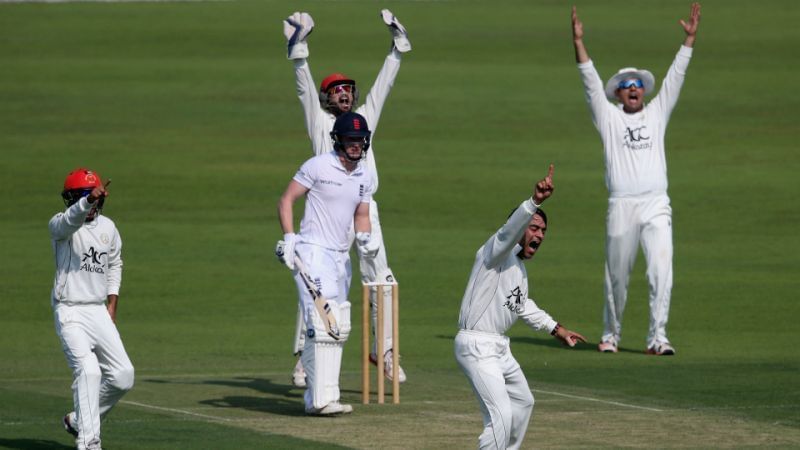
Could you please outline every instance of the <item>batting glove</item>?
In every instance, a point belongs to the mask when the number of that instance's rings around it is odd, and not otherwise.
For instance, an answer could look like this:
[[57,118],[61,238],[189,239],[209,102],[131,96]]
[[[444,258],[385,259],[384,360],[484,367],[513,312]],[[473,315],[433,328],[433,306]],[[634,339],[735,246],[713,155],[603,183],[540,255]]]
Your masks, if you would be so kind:
[[277,242],[275,253],[279,261],[287,266],[291,270],[295,270],[295,247],[297,240],[297,235],[293,233],[288,233],[284,235],[284,239]]
[[308,13],[302,12],[295,12],[283,21],[284,27],[284,34],[287,40],[287,59],[292,60],[306,58],[310,55],[306,39],[312,31],[314,26],[314,22],[312,18]]
[[390,10],[384,8],[381,12],[382,19],[389,29],[393,37],[394,46],[399,52],[404,53],[411,50],[411,46],[406,29],[399,21]]
[[360,254],[367,258],[374,258],[378,254],[379,248],[379,242],[373,242],[371,238],[371,234],[367,232],[358,232],[356,234],[357,248]]

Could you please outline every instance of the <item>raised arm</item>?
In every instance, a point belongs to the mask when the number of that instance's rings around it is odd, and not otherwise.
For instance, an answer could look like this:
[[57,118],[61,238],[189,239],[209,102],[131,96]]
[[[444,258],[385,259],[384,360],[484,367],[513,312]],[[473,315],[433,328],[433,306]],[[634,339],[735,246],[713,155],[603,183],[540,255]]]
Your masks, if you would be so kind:
[[658,94],[650,103],[656,105],[663,115],[664,119],[668,120],[678,100],[693,52],[693,46],[699,26],[700,16],[700,7],[699,3],[693,3],[688,21],[679,20],[686,34],[686,37],[682,46],[679,50],[664,79]]
[[535,185],[533,195],[522,203],[511,215],[504,225],[484,244],[485,259],[487,267],[493,267],[503,261],[519,242],[533,215],[545,200],[550,197],[554,189],[553,181],[552,181],[554,166],[550,163],[548,175]]
[[320,123],[326,114],[320,106],[319,96],[313,79],[307,59],[309,52],[307,38],[311,33],[315,24],[312,17],[308,13],[302,12],[295,12],[283,21],[284,33],[287,40],[287,58],[293,61],[295,73],[297,95],[303,109],[304,118],[307,131],[312,143],[315,154],[319,154],[327,150],[327,146],[315,142],[316,136],[315,131],[318,123]]
[[405,28],[394,15],[387,9],[381,10],[381,16],[393,37],[393,44],[390,52],[385,59],[384,63],[363,104],[358,110],[365,117],[373,132],[376,130],[382,109],[399,71],[401,60],[401,54],[411,50],[411,45]]
[[700,4],[696,2],[691,5],[691,10],[689,19],[687,22],[680,18],[679,22],[685,31],[686,35],[683,45],[687,47],[693,47],[696,38],[696,34],[699,26],[700,18]]
[[576,7],[572,6],[572,20],[573,42],[575,51],[576,63],[584,63],[590,60],[588,53],[583,42],[583,25],[578,16]]
[[108,195],[106,188],[110,182],[108,179],[104,184],[93,189],[88,196],[80,198],[77,202],[70,206],[65,212],[57,214],[49,221],[49,229],[51,238],[57,240],[62,240],[67,238],[77,231],[84,223],[87,217],[98,200]]

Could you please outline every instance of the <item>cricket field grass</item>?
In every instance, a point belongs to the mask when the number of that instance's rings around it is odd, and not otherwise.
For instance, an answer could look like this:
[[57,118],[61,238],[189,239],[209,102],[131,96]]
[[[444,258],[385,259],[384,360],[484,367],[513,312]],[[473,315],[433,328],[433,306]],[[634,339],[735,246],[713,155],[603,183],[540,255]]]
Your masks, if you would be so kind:
[[[73,168],[87,165],[113,181],[104,213],[115,220],[123,240],[124,273],[117,324],[136,370],[136,385],[103,423],[103,445],[110,449],[392,448],[435,449],[475,448],[482,427],[476,399],[454,360],[452,348],[460,303],[475,252],[554,163],[556,191],[546,206],[550,220],[547,241],[528,267],[533,298],[560,322],[588,337],[591,343],[571,350],[519,323],[510,330],[513,351],[528,378],[537,402],[523,448],[800,448],[800,237],[799,60],[800,8],[795,0],[710,0],[702,2],[702,19],[694,54],[666,140],[676,253],[669,335],[678,355],[664,358],[643,355],[649,308],[641,253],[632,274],[620,353],[611,356],[594,350],[601,332],[606,198],[601,144],[586,107],[572,49],[569,1],[297,1],[0,3],[0,173],[3,185],[0,283],[0,447],[18,449],[68,449],[74,444],[59,420],[71,407],[71,377],[54,330],[49,298],[54,266],[46,221],[64,207],[59,196],[64,176]],[[302,392],[290,384],[296,293],[288,272],[272,253],[281,234],[276,215],[276,201],[295,171],[311,154],[282,33],[282,19],[297,9],[311,12],[316,22],[309,61],[316,81],[337,70],[357,79],[365,96],[385,56],[391,40],[377,12],[390,7],[409,31],[414,50],[406,55],[373,141],[382,182],[377,198],[391,267],[400,282],[402,364],[408,375],[399,405],[360,405],[360,329],[355,329],[345,350],[341,384],[344,401],[355,404],[352,416],[314,419],[303,415]],[[689,15],[689,1],[578,0],[587,48],[604,80],[625,65],[648,68],[661,80],[684,38],[678,20]],[[360,286],[354,257],[353,323],[359,323]]]

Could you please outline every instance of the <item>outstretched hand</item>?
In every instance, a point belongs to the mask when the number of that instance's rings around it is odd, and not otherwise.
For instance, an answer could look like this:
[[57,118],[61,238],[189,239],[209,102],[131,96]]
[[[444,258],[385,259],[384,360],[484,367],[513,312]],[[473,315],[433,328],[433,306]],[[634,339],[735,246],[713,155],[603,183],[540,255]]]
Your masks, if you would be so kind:
[[684,45],[688,47],[692,47],[694,42],[699,25],[700,19],[700,3],[694,2],[691,7],[690,18],[686,21],[680,18],[679,22],[683,28],[687,36]]
[[579,18],[578,19],[577,10],[574,5],[572,8],[572,21],[573,39],[578,40],[583,38],[583,25]]
[[541,205],[545,200],[551,196],[554,189],[552,177],[553,178],[554,165],[550,163],[549,170],[547,176],[536,184],[532,198],[537,205]]
[[555,337],[562,341],[566,346],[573,347],[579,342],[585,343],[586,341],[585,337],[578,333],[567,329],[563,327],[559,327],[556,332]]

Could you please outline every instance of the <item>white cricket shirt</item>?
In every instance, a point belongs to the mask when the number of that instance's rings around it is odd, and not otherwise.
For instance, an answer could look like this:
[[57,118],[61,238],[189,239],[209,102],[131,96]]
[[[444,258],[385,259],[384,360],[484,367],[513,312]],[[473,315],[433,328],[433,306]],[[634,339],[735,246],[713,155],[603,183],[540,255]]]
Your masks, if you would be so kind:
[[[317,87],[314,82],[306,59],[296,59],[295,69],[297,94],[303,108],[307,130],[312,144],[312,150],[315,155],[325,154],[333,150],[333,143],[330,136],[336,117],[321,107]],[[366,120],[372,135],[371,139],[373,142],[383,106],[399,70],[401,59],[400,53],[393,49],[387,56],[379,73],[364,102],[354,112],[361,114]],[[375,145],[371,145],[366,157],[366,164],[370,171],[375,192],[378,187],[378,176],[374,153]]]
[[49,229],[55,256],[56,268],[52,297],[53,301],[71,304],[104,303],[109,295],[119,295],[123,263],[121,257],[122,241],[113,221],[99,213],[94,220],[88,223],[83,222],[93,206],[83,197],[73,205],[52,217],[49,223]]
[[373,188],[370,169],[361,161],[353,172],[348,174],[335,152],[331,152],[313,157],[304,163],[292,179],[309,189],[306,195],[304,216],[301,222],[299,235],[300,241],[339,251],[349,251],[355,211],[360,203],[370,203],[372,196]]
[[528,199],[520,205],[503,226],[478,250],[467,287],[462,301],[459,319],[459,329],[471,330],[496,334],[504,334],[519,318],[535,329],[545,329],[549,332],[555,327],[556,323],[549,314],[539,308],[534,301],[528,298],[528,282],[526,269],[523,260],[516,256],[522,247],[518,244],[537,209],[532,200]]
[[632,114],[625,113],[620,105],[614,105],[607,100],[602,82],[591,60],[578,64],[593,122],[601,137],[604,146],[607,188],[611,197],[626,197],[653,194],[666,194],[668,183],[664,139],[667,125],[671,113],[678,99],[692,53],[692,47],[681,46],[663,81],[660,91],[640,112]]

